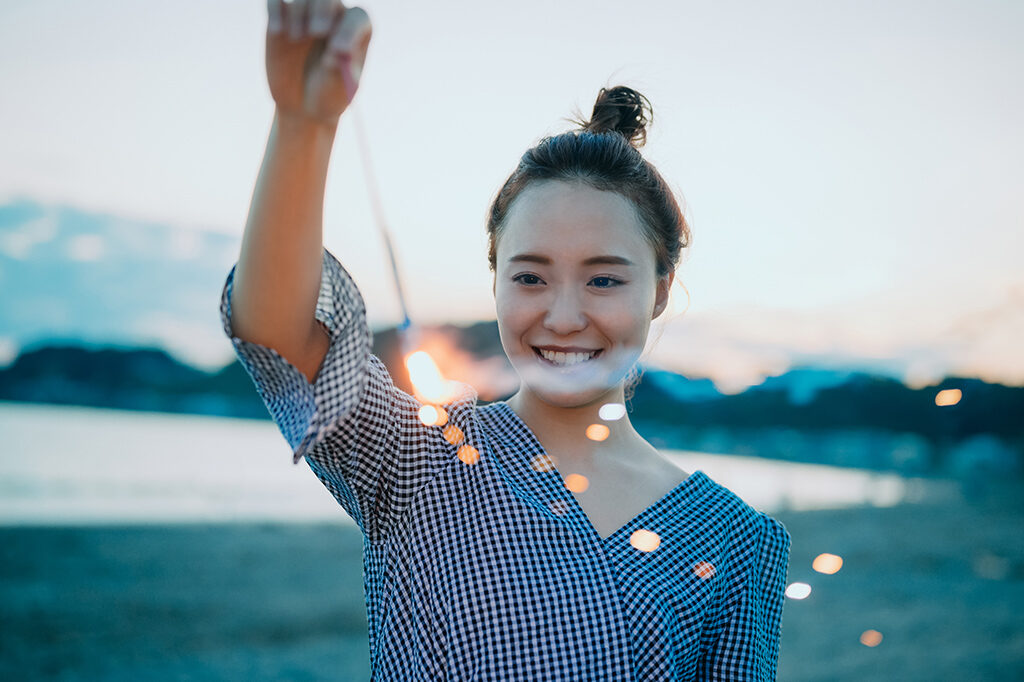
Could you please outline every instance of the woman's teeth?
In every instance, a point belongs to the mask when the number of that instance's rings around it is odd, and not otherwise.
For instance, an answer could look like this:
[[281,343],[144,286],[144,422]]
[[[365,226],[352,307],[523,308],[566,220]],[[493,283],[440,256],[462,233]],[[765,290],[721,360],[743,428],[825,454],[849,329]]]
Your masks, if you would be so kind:
[[568,353],[551,351],[537,348],[543,358],[555,364],[563,366],[572,366],[588,360],[594,357],[599,351],[580,353]]

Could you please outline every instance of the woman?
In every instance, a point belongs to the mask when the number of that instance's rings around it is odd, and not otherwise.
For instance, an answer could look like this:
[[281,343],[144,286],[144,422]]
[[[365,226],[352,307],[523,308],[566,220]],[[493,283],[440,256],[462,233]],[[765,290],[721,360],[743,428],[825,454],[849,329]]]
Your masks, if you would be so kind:
[[[338,120],[354,94],[370,38],[369,19],[359,8],[297,0],[270,3],[266,65],[276,112],[237,264],[228,277],[220,306],[225,330],[287,440],[361,528],[373,680],[669,680],[774,680],[790,537],[785,528],[697,470],[687,476],[644,440],[621,412],[628,376],[644,346],[650,323],[663,311],[688,229],[669,188],[633,146],[643,141],[648,103],[630,88],[603,89],[585,129],[546,139],[527,152],[494,201],[488,224],[497,316],[503,348],[522,379],[520,390],[508,400],[480,407],[470,386],[444,406],[447,422],[429,427],[419,418],[420,402],[395,387],[384,365],[372,354],[362,297],[343,267],[322,246],[322,205],[327,165]],[[587,437],[593,424],[609,427],[603,441]]]

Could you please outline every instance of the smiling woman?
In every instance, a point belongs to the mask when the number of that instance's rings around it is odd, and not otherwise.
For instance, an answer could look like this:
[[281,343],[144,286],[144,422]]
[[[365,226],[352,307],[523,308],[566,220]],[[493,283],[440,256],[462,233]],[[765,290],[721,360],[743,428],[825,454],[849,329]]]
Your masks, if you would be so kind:
[[[642,227],[628,199],[615,192],[598,190],[583,182],[552,180],[534,184],[518,197],[504,224],[498,246],[494,289],[499,330],[505,352],[525,384],[513,402],[535,396],[550,405],[565,406],[624,402],[622,381],[642,353],[651,321],[665,309],[673,274],[657,277],[654,253],[644,238]],[[573,369],[572,373],[552,372],[548,368]]]
[[227,277],[221,301],[222,326],[298,460],[303,458],[364,534],[364,574],[373,680],[499,679],[606,680],[775,679],[790,536],[784,527],[699,471],[687,475],[637,434],[624,407],[627,377],[644,348],[651,322],[662,313],[689,230],[661,175],[640,154],[651,106],[637,91],[621,86],[600,91],[591,119],[579,129],[545,139],[527,152],[495,198],[488,224],[494,297],[502,344],[522,382],[511,399],[481,406],[472,387],[464,386],[442,405],[425,405],[395,386],[385,365],[372,354],[363,298],[349,274],[322,245],[322,205],[326,172],[337,123],[356,91],[371,32],[366,13],[334,2],[270,2],[267,69],[277,109],[237,265]]

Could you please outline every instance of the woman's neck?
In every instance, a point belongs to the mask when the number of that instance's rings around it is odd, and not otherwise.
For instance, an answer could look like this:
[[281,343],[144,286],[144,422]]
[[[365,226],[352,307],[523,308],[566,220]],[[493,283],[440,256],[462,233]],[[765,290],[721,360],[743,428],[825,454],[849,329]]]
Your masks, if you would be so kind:
[[[547,453],[559,463],[571,465],[577,470],[599,467],[623,461],[624,455],[653,448],[634,430],[627,414],[616,420],[603,420],[598,413],[602,406],[609,403],[625,403],[621,385],[618,390],[588,404],[570,407],[554,406],[545,402],[526,389],[522,389],[507,400],[507,404],[533,432]],[[606,426],[609,431],[605,440],[594,440],[588,436],[587,428],[595,424]]]

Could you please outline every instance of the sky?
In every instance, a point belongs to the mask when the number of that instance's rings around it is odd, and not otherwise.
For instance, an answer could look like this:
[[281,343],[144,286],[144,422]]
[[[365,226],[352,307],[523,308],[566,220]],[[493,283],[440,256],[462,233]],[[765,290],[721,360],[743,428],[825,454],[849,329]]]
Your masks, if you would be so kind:
[[[953,371],[1024,384],[1024,359],[1016,343],[1024,332],[1024,279],[1019,264],[1023,243],[1024,131],[1018,120],[1024,104],[1024,8],[1020,2],[580,2],[441,2],[364,2],[375,30],[356,103],[414,318],[424,322],[494,319],[484,228],[487,206],[523,152],[545,135],[565,131],[577,110],[587,115],[599,88],[622,83],[642,91],[654,105],[654,123],[644,152],[676,190],[695,236],[677,276],[681,286],[652,353],[677,370],[716,366],[725,383],[780,371],[798,359],[855,358],[899,364],[907,378],[921,383]],[[170,225],[178,231],[215,231],[240,238],[273,112],[262,66],[266,5],[259,1],[175,2],[4,0],[0,16],[0,201],[28,198]],[[399,312],[358,152],[353,113],[341,121],[325,198],[325,244],[351,270],[366,298],[372,325],[397,323]]]

